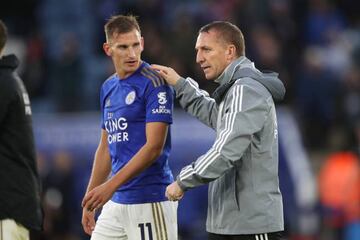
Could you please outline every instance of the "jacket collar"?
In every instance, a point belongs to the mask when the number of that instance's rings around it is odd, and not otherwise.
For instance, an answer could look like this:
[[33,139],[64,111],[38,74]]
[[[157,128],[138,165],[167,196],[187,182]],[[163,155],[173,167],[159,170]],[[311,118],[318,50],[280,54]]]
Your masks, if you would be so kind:
[[215,81],[221,85],[213,92],[213,97],[219,105],[226,93],[235,82],[237,80],[244,77],[248,77],[260,83],[268,90],[272,97],[275,101],[279,101],[283,99],[286,91],[284,86],[280,79],[278,78],[278,74],[274,72],[262,72],[256,69],[254,63],[245,57],[240,57],[231,63],[224,71]]
[[220,76],[216,79],[214,81],[220,84],[220,86],[230,82],[234,75],[234,74],[238,69],[247,67],[248,68],[255,68],[254,63],[244,56],[242,56],[236,59],[228,65]]

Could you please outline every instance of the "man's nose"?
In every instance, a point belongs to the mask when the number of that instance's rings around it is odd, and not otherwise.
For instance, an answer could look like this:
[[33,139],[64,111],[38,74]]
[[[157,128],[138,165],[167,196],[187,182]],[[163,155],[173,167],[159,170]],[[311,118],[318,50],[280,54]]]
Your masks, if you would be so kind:
[[203,62],[204,62],[204,60],[203,56],[199,50],[196,55],[196,62],[199,64]]
[[135,51],[133,48],[129,48],[129,56],[132,57],[136,56]]

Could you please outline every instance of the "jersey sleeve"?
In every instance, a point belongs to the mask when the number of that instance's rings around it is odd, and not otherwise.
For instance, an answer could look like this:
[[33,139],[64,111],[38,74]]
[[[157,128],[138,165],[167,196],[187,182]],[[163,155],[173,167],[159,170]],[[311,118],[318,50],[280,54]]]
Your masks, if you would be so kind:
[[104,118],[104,92],[103,87],[101,87],[100,94],[100,114],[101,112],[100,121],[100,125],[102,129],[105,129]]
[[172,122],[173,103],[174,97],[174,91],[169,85],[165,84],[158,86],[154,86],[150,84],[146,96],[146,122],[165,122],[171,124]]

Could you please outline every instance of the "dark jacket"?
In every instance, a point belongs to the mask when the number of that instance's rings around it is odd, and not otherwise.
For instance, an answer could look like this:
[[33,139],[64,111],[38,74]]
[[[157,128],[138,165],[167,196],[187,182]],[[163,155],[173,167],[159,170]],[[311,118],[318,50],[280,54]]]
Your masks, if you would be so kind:
[[0,219],[12,219],[29,229],[41,229],[43,216],[40,201],[40,182],[37,168],[34,141],[32,127],[31,110],[29,98],[23,83],[15,71],[18,65],[18,60],[15,55],[10,55],[0,58]]

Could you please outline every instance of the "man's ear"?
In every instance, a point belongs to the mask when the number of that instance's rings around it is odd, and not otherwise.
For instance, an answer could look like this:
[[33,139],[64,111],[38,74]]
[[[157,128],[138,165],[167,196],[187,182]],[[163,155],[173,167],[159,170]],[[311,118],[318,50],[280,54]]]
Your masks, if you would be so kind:
[[144,39],[145,38],[141,37],[141,51],[145,50],[144,49]]
[[112,55],[112,49],[109,43],[104,43],[103,45],[103,49],[107,56],[111,57]]
[[231,44],[231,45],[228,46],[226,52],[226,56],[228,60],[232,60],[236,58],[236,48],[235,46]]

